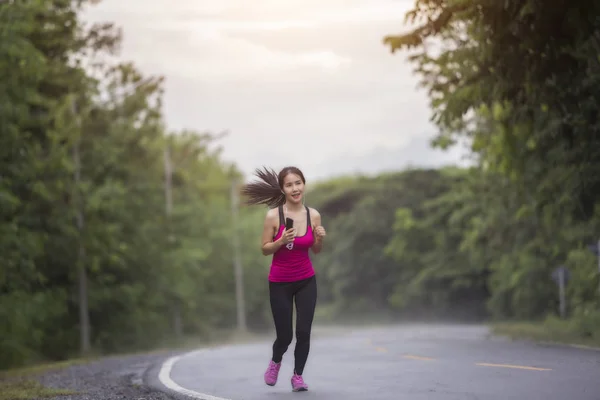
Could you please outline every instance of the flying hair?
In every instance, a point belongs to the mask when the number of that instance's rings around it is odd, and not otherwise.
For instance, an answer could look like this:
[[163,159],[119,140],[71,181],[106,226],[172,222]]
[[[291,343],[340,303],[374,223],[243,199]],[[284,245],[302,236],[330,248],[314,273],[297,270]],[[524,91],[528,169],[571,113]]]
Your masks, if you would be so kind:
[[257,205],[262,204],[266,205],[270,208],[275,208],[285,203],[285,195],[282,190],[285,177],[290,173],[299,175],[305,184],[305,179],[303,174],[298,168],[289,166],[282,169],[278,174],[271,168],[264,167],[256,169],[254,174],[261,180],[246,184],[242,189],[242,193],[246,198],[245,204],[250,205]]

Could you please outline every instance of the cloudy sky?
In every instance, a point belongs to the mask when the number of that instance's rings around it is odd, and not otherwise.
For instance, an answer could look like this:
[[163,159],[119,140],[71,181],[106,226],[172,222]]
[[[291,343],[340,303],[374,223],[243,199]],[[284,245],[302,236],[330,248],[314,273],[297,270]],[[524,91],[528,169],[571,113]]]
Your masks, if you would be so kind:
[[429,111],[425,92],[417,88],[417,81],[404,54],[392,55],[382,43],[383,35],[405,31],[403,24],[404,13],[412,7],[413,0],[104,0],[86,12],[85,19],[92,22],[110,20],[123,28],[124,40],[120,57],[134,62],[145,74],[160,74],[166,77],[165,115],[169,128],[176,130],[186,128],[217,133],[227,129],[231,134],[223,140],[224,158],[235,161],[246,174],[263,164],[277,168],[291,164],[299,166],[310,180],[357,172],[369,174],[401,168],[407,165],[430,166],[460,162],[462,153],[459,149],[449,153],[428,149],[428,141],[436,131],[429,121]]

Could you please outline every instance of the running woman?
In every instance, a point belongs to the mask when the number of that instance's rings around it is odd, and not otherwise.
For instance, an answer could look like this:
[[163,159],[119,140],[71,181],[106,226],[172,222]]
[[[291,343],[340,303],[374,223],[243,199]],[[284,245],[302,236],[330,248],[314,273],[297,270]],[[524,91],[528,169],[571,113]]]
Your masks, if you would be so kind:
[[[265,217],[262,238],[262,252],[264,256],[273,255],[268,277],[271,309],[276,332],[276,338],[272,347],[272,356],[264,376],[265,384],[272,386],[276,385],[283,356],[293,339],[293,299],[296,303],[296,338],[294,371],[291,380],[291,384],[293,392],[309,390],[302,376],[309,352],[311,331],[317,298],[317,284],[314,270],[309,254],[309,248],[316,254],[321,251],[326,231],[321,225],[321,216],[317,210],[304,205],[305,176],[298,168],[289,166],[282,169],[279,174],[266,168],[256,170],[256,174],[262,181],[247,184],[242,191],[249,205],[264,204],[270,207]],[[286,230],[285,224],[286,218],[293,219],[293,228]]]

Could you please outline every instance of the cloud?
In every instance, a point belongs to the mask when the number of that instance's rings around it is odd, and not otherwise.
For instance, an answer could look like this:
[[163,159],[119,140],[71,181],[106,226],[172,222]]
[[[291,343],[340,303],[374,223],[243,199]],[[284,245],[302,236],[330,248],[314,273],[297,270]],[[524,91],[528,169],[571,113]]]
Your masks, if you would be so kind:
[[185,29],[189,23],[202,23],[212,28],[225,29],[283,29],[300,26],[308,28],[326,24],[339,23],[348,24],[390,21],[400,22],[404,15],[414,4],[413,0],[296,0],[256,0],[252,2],[245,0],[179,0],[175,3],[171,0],[130,0],[125,2],[118,0],[103,0],[100,5],[90,8],[90,17],[100,16],[133,20],[140,26],[158,25],[173,22],[180,23]]
[[[405,29],[402,24],[404,13],[414,5],[414,0],[246,0],[126,0],[105,0],[89,11],[85,18],[92,21],[113,21],[124,29],[123,59],[131,60],[146,74],[166,75],[165,114],[168,126],[174,129],[188,128],[218,132],[227,129],[232,133],[223,141],[225,158],[236,162],[246,173],[261,165],[297,164],[310,171],[367,170],[393,164],[393,154],[409,144],[421,132],[435,131],[429,120],[429,110],[425,92],[416,90],[418,81],[404,55],[391,55],[381,41],[384,35]],[[443,155],[423,147],[423,158],[444,159]],[[380,154],[368,158],[359,154]],[[383,157],[382,148],[391,150]]]
[[[166,75],[177,74],[193,79],[214,80],[253,78],[261,78],[274,73],[289,73],[298,69],[317,69],[328,72],[350,65],[352,61],[350,57],[338,54],[333,49],[317,48],[305,51],[292,51],[274,50],[263,44],[254,42],[240,34],[245,32],[278,30],[286,28],[312,26],[312,21],[296,21],[274,20],[268,21],[227,19],[227,7],[207,8],[204,1],[201,6],[180,0],[177,8],[162,1],[145,2],[143,7],[133,6],[141,2],[134,0],[128,0],[128,6],[116,10],[114,2],[106,1],[106,8],[100,9],[98,14],[89,20],[100,20],[102,16],[121,22],[125,29],[124,54],[134,57],[136,62],[142,66]],[[192,16],[182,19],[183,15],[188,10]]]
[[268,76],[273,73],[284,73],[296,68],[316,68],[324,70],[334,70],[350,64],[351,60],[330,50],[320,50],[301,52],[296,52],[273,50],[264,45],[237,37],[229,37],[216,31],[210,33],[190,31],[187,41],[166,48],[162,58],[154,60],[154,64],[165,72],[185,75],[191,79],[214,80],[226,80],[248,78],[256,78]]

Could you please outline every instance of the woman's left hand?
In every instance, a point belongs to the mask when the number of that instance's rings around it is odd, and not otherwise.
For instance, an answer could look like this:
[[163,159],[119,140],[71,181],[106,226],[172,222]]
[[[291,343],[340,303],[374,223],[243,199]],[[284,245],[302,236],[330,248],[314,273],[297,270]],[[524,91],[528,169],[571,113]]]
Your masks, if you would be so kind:
[[320,240],[324,237],[326,236],[326,232],[324,228],[322,226],[318,226],[314,228],[314,233],[317,239]]

